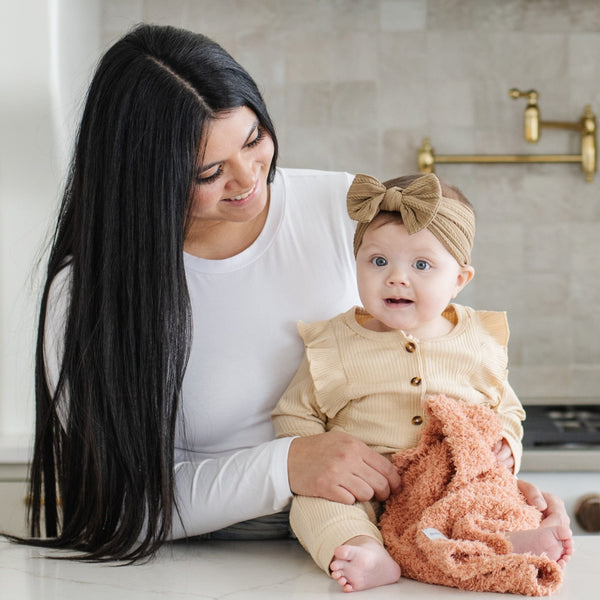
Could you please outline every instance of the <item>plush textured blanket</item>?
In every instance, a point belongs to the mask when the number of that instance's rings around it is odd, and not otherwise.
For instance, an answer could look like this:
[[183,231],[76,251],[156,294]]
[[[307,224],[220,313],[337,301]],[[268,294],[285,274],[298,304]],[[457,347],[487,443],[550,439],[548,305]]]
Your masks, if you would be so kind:
[[516,478],[507,468],[497,464],[492,448],[501,437],[502,427],[495,413],[487,407],[471,405],[441,396],[426,400],[427,416],[421,440],[415,448],[397,454],[392,458],[402,477],[402,490],[388,500],[380,524],[385,544],[392,557],[399,563],[403,576],[421,581],[455,587],[466,590],[505,592],[536,596],[547,595],[558,590],[562,582],[562,570],[558,564],[544,556],[513,553],[511,545],[502,532],[536,528],[542,519],[539,511],[526,503],[516,484]]

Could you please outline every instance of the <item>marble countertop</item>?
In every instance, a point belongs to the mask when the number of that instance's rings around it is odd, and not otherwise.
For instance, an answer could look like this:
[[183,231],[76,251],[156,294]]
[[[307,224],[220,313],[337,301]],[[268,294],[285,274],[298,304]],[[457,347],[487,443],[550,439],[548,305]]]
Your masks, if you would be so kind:
[[[347,595],[330,579],[316,567],[297,542],[290,540],[261,542],[183,541],[165,545],[154,560],[145,564],[121,567],[44,559],[42,550],[10,544],[0,539],[0,586],[3,598],[74,600],[103,600],[114,598],[121,600],[176,599],[278,600],[284,599],[313,600],[355,598],[359,600],[395,600],[402,598],[438,599],[442,598],[480,600],[500,597],[524,598],[520,596],[468,592],[401,579],[397,584]],[[575,537],[576,551],[565,572],[565,582],[560,592],[552,596],[552,600],[580,600],[594,597],[597,592],[600,557],[600,534]]]

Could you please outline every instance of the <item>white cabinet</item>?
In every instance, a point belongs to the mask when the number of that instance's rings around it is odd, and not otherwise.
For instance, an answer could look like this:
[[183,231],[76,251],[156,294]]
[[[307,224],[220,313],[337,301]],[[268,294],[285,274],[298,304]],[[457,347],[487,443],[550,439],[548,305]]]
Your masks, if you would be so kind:
[[27,465],[21,464],[0,464],[0,531],[6,533],[21,535],[26,535],[27,531],[26,523],[28,486],[27,479]]

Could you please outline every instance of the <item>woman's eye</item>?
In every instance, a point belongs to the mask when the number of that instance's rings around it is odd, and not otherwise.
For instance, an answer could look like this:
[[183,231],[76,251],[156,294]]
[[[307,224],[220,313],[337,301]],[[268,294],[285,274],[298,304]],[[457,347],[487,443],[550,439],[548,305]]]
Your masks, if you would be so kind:
[[256,135],[253,140],[247,143],[246,147],[251,148],[257,145],[261,142],[264,137],[264,130],[262,126],[258,126],[256,130]]
[[215,172],[208,176],[197,175],[196,179],[196,183],[201,184],[208,184],[213,182],[222,174],[223,170],[222,166],[219,167]]
[[424,260],[419,260],[415,261],[414,266],[417,270],[423,270],[421,271],[427,270],[431,267],[430,266],[428,262]]
[[379,256],[375,257],[371,260],[372,264],[378,267],[382,267],[388,265],[387,261],[384,257]]

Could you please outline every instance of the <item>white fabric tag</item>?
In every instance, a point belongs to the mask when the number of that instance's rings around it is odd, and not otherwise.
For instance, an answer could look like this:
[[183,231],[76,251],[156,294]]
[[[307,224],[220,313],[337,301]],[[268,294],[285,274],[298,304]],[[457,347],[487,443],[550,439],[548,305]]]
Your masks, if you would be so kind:
[[438,530],[434,528],[427,528],[421,531],[431,540],[442,539],[449,539],[445,535]]

